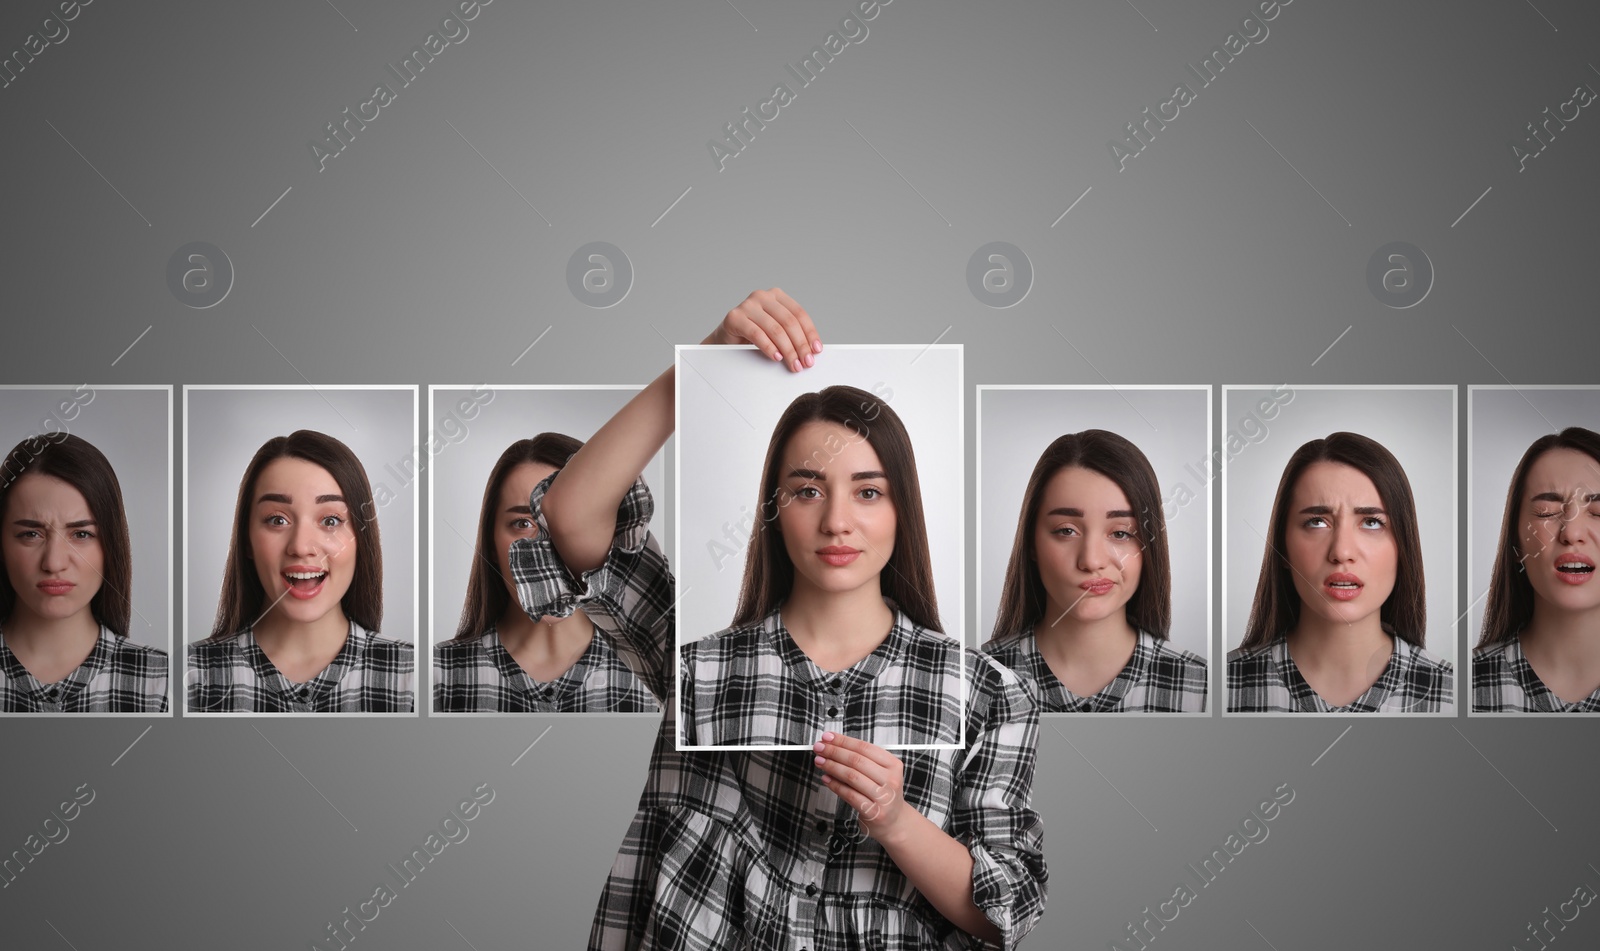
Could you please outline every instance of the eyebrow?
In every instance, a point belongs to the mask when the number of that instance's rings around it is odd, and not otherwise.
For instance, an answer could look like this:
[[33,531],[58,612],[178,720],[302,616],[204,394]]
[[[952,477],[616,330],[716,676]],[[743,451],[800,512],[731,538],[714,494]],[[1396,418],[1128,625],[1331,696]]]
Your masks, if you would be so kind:
[[[1543,501],[1559,503],[1563,503],[1567,501],[1567,497],[1555,492],[1545,492],[1533,495],[1531,501]],[[1592,493],[1583,497],[1582,501],[1586,504],[1600,501],[1600,493]]]
[[[1049,511],[1045,515],[1058,515],[1068,517],[1084,518],[1084,510],[1073,507],[1060,507]],[[1128,509],[1113,509],[1106,512],[1106,518],[1133,518],[1135,513]]]
[[[1329,506],[1319,504],[1306,507],[1300,510],[1299,514],[1312,515],[1329,515],[1334,513],[1334,509]],[[1350,509],[1354,515],[1381,515],[1388,514],[1379,506],[1360,506]]]
[[[825,474],[818,470],[797,468],[792,470],[787,474],[786,478],[800,478],[827,482]],[[851,473],[851,481],[859,481],[877,479],[886,479],[886,474],[880,470],[867,470]]]
[[524,514],[532,515],[531,505],[515,505],[507,508],[505,511],[509,513]]
[[[64,523],[64,528],[73,528],[90,527],[96,525],[95,520],[91,518]],[[29,519],[16,519],[14,524],[25,527],[36,528],[42,528],[47,527],[46,523]]]
[[[282,504],[294,504],[291,496],[281,493],[265,493],[257,500],[257,504],[264,502],[276,502]],[[315,504],[334,503],[342,503],[346,500],[340,494],[323,494],[315,497]]]

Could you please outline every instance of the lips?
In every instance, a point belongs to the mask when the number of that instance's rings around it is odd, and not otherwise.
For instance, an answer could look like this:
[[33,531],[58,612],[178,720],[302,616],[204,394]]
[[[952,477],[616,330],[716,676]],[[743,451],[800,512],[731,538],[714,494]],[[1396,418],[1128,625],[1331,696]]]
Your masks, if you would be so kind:
[[1110,592],[1116,584],[1109,579],[1103,578],[1095,578],[1088,581],[1081,583],[1079,587],[1089,595],[1096,596],[1104,595]]
[[1558,555],[1554,562],[1555,569],[1560,579],[1568,584],[1577,585],[1585,583],[1593,577],[1595,570],[1594,560],[1585,555],[1574,553]]
[[1345,572],[1335,572],[1325,578],[1323,584],[1323,590],[1330,598],[1340,601],[1349,601],[1359,596],[1364,588],[1364,584],[1358,576]]
[[829,546],[815,550],[817,555],[826,564],[836,567],[842,567],[850,564],[861,554],[860,550],[843,546]]
[[327,577],[327,572],[323,569],[312,566],[295,566],[280,573],[287,585],[289,595],[298,599],[307,600],[316,596],[322,589]]
[[62,580],[46,580],[40,582],[35,586],[44,594],[50,596],[62,596],[71,592],[77,586],[73,582]]

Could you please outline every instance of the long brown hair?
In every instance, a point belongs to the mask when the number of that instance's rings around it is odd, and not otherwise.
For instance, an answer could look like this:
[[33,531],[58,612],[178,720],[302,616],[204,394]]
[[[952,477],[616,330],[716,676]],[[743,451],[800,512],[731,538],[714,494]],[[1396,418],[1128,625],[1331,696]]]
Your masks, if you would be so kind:
[[1014,640],[1043,617],[1047,596],[1037,564],[1034,532],[1048,482],[1064,468],[1079,467],[1098,473],[1113,481],[1127,497],[1132,510],[1138,513],[1138,535],[1143,559],[1138,586],[1124,608],[1129,624],[1160,639],[1167,639],[1171,620],[1171,587],[1169,550],[1158,479],[1146,456],[1130,440],[1109,431],[1092,429],[1060,436],[1051,443],[1037,461],[1027,485],[1002,588],[991,644]]
[[479,515],[475,549],[464,603],[454,640],[472,640],[482,635],[506,611],[510,598],[504,579],[499,572],[499,559],[494,544],[494,533],[500,495],[511,472],[522,464],[544,464],[560,469],[583,445],[582,441],[560,433],[545,432],[531,438],[516,441],[503,452],[492,468],[485,488]]
[[1370,479],[1378,492],[1398,549],[1395,586],[1380,609],[1380,623],[1386,632],[1422,648],[1426,632],[1426,606],[1422,553],[1415,502],[1407,476],[1397,459],[1384,446],[1364,435],[1337,431],[1324,438],[1305,443],[1290,457],[1279,483],[1272,510],[1270,539],[1264,552],[1259,578],[1241,651],[1264,647],[1293,628],[1300,617],[1301,603],[1284,550],[1287,524],[1294,488],[1307,467],[1318,462],[1334,462],[1354,468]]
[[1535,593],[1522,565],[1524,556],[1518,545],[1518,534],[1515,527],[1531,466],[1545,453],[1555,449],[1570,449],[1586,454],[1600,464],[1600,435],[1586,428],[1574,426],[1539,438],[1530,445],[1516,467],[1508,490],[1478,649],[1512,639],[1533,617]]
[[764,463],[759,499],[760,516],[753,527],[733,627],[755,622],[782,606],[792,592],[795,570],[775,522],[782,504],[778,497],[778,484],[787,467],[781,458],[793,433],[809,422],[828,422],[843,426],[868,442],[881,460],[896,516],[894,549],[879,576],[880,592],[892,600],[909,619],[925,629],[941,632],[921,492],[911,441],[902,421],[888,404],[873,394],[856,387],[837,385],[797,397],[782,414],[772,434]]
[[[131,611],[131,547],[126,513],[119,482],[108,460],[94,445],[71,433],[64,433],[58,442],[53,435],[26,438],[7,455],[8,463],[23,460],[18,471],[0,486],[0,517],[5,513],[10,493],[18,479],[34,474],[53,476],[66,482],[83,495],[95,523],[95,531],[103,553],[100,585],[89,606],[94,619],[117,636],[127,637]],[[8,619],[16,603],[16,593],[6,573],[0,570],[0,619]]]
[[356,546],[356,561],[350,586],[340,602],[345,615],[369,631],[378,632],[382,614],[382,554],[373,493],[364,469],[356,455],[341,441],[317,431],[299,430],[287,436],[274,437],[263,444],[251,460],[240,483],[233,521],[231,539],[217,612],[210,639],[226,639],[255,624],[264,608],[265,593],[249,552],[249,519],[258,478],[267,465],[278,458],[290,457],[304,460],[324,468],[336,482],[347,506]]

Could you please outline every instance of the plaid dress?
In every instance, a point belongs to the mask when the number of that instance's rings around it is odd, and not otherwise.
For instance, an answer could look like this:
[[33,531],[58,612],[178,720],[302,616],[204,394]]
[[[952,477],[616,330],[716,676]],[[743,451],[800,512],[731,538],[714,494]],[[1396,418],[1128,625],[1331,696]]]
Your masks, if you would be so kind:
[[470,641],[454,639],[436,645],[433,650],[433,712],[522,712],[555,713],[612,712],[658,712],[660,706],[599,634],[592,638],[586,650],[570,668],[548,683],[533,680],[503,645],[494,626]]
[[1270,645],[1250,651],[1236,650],[1228,653],[1227,682],[1229,712],[1451,712],[1453,708],[1453,665],[1400,638],[1392,636],[1393,652],[1389,663],[1366,692],[1346,706],[1332,707],[1309,686],[1290,657],[1286,637],[1278,636]]
[[726,630],[683,647],[681,710],[684,746],[809,746],[828,730],[884,746],[955,744],[961,742],[961,649],[953,638],[925,629],[895,609],[889,635],[872,653],[845,671],[830,672],[818,667],[795,643],[776,610],[756,623]]
[[1591,713],[1600,712],[1600,689],[1576,703],[1567,703],[1552,693],[1534,671],[1521,650],[1519,637],[1474,651],[1472,680],[1474,712],[1494,712]]
[[0,712],[168,712],[169,661],[167,652],[130,642],[101,625],[95,645],[82,663],[58,683],[43,684],[28,672],[0,637]]
[[414,654],[412,645],[379,636],[351,620],[347,639],[331,663],[306,683],[292,683],[270,662],[248,628],[228,638],[204,640],[187,645],[186,710],[191,713],[226,712],[413,712]]
[[1036,682],[1043,713],[1204,712],[1208,685],[1206,659],[1186,650],[1178,649],[1144,631],[1138,632],[1135,650],[1126,665],[1111,682],[1092,696],[1080,697],[1072,692],[1057,678],[1041,654],[1033,628],[1029,627],[1021,637],[992,642],[983,649],[999,662]]
[[[675,748],[673,577],[647,525],[653,504],[643,481],[636,482],[621,504],[614,543],[605,563],[574,581],[553,550],[540,506],[548,478],[531,493],[539,535],[512,543],[511,565],[521,601],[530,614],[564,616],[580,605],[659,699],[665,712],[640,803],[605,884],[588,943],[591,949],[709,949],[744,948],[834,951],[867,947],[898,951],[985,947],[954,927],[919,894],[877,842],[863,834],[850,809],[822,784],[810,752],[678,752]],[[967,652],[966,748],[903,752],[905,801],[941,828],[967,845],[973,858],[973,899],[1003,936],[1003,947],[1011,950],[1042,916],[1046,881],[1040,820],[1030,801],[1038,726],[1037,704],[1030,686],[1016,674],[974,652]]]

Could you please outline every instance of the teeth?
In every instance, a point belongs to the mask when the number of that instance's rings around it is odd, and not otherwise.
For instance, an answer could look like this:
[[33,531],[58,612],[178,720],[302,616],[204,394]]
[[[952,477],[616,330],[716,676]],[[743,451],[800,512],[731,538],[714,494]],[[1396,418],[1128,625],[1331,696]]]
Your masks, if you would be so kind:
[[295,580],[311,580],[320,578],[325,576],[326,572],[285,572],[285,577]]
[[1593,571],[1593,566],[1580,562],[1570,562],[1562,562],[1557,565],[1558,570],[1571,571]]
[[1355,588],[1360,586],[1356,583],[1344,582],[1334,582],[1329,585],[1338,588]]

